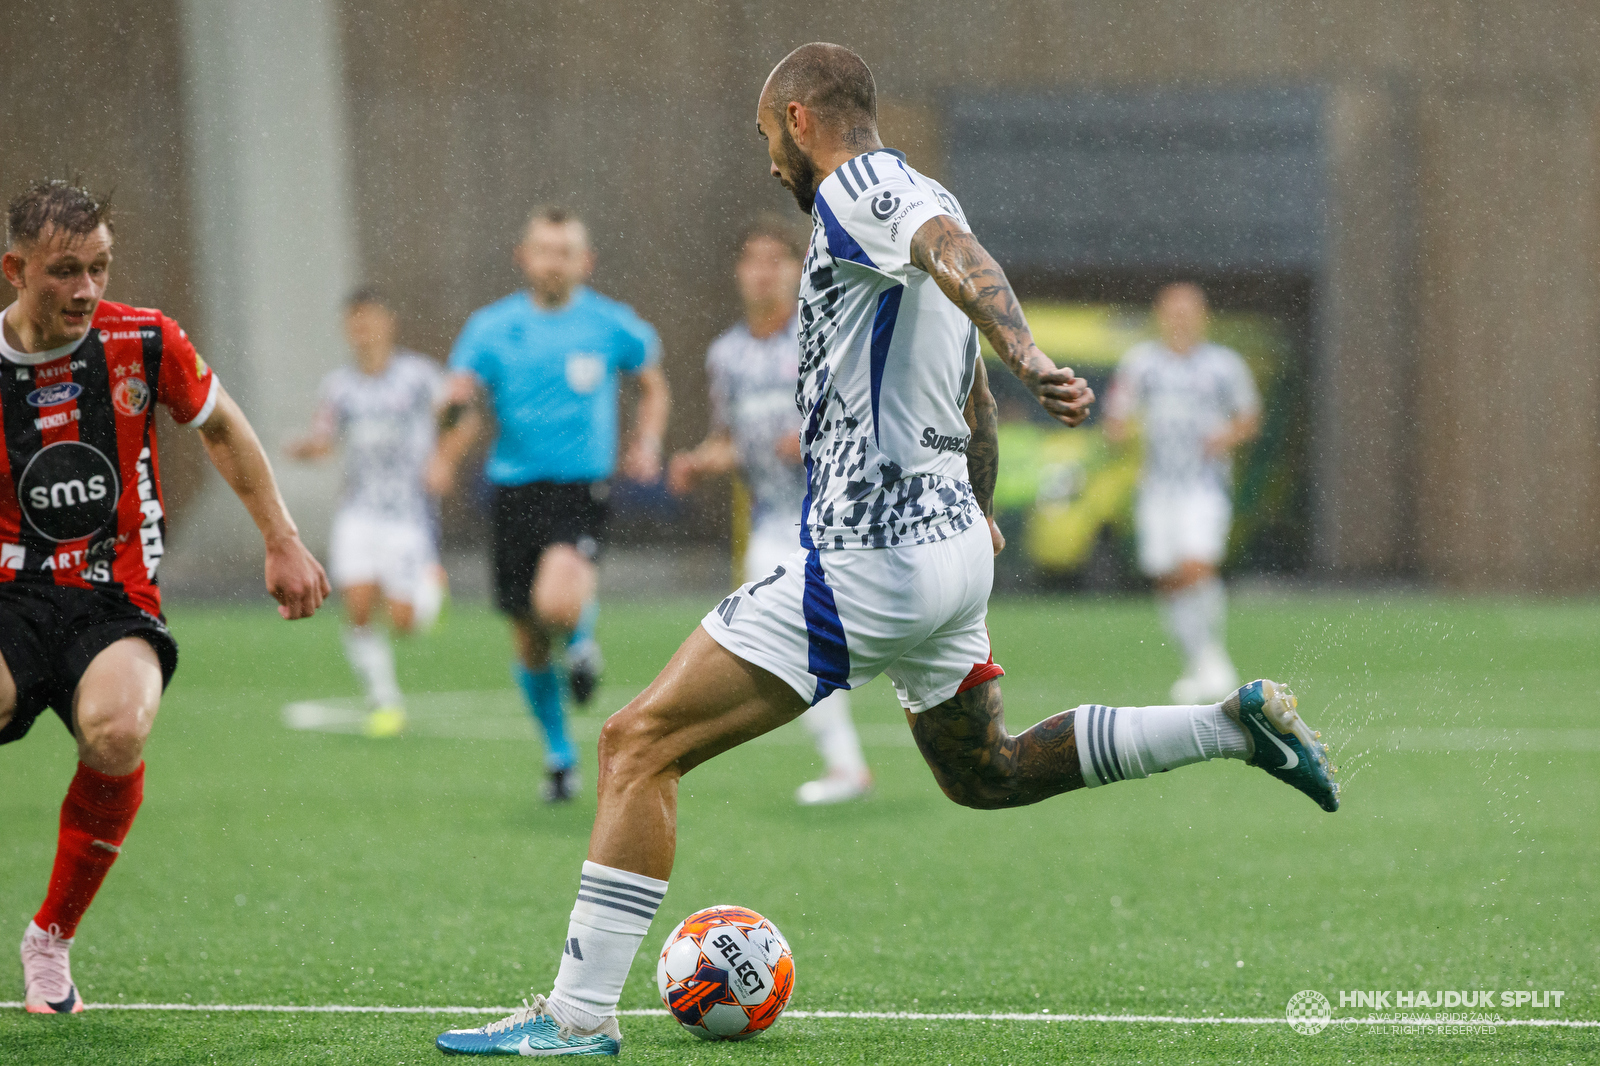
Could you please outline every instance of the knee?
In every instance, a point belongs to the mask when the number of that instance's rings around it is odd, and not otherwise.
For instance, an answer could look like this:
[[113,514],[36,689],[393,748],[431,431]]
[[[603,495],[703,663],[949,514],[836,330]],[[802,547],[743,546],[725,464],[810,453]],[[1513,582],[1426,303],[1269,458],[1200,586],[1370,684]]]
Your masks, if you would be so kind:
[[532,598],[532,607],[540,624],[547,627],[570,631],[577,628],[581,617],[583,601],[566,590],[535,588]]
[[600,732],[598,751],[601,782],[616,785],[651,777],[670,769],[670,763],[660,754],[662,730],[648,709],[631,704],[607,718]]
[[112,773],[125,773],[137,766],[153,723],[155,708],[132,696],[100,702],[82,701],[78,709],[78,726],[82,758],[97,769]]

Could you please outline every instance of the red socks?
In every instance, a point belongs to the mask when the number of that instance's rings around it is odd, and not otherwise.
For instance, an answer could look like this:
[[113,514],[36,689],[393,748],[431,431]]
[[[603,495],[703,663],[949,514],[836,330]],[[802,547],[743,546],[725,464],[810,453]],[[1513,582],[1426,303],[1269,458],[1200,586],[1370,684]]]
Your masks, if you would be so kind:
[[121,777],[103,774],[81,763],[61,807],[58,847],[45,902],[33,920],[39,928],[48,930],[52,924],[59,927],[61,938],[72,938],[80,919],[92,901],[118,853],[143,799],[144,763],[132,773]]

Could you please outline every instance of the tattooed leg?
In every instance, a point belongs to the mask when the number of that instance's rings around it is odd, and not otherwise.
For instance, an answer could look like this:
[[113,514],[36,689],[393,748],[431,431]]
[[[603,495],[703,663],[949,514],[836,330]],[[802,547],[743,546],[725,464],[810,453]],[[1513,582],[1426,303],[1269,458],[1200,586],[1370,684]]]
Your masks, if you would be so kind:
[[1113,708],[1090,704],[1050,717],[1015,737],[1006,733],[999,683],[992,680],[918,715],[908,715],[916,742],[944,792],[957,803],[983,810],[1027,805],[1066,791],[1145,777],[1193,763],[1222,758],[1249,759],[1254,747],[1241,725],[1225,711],[1223,704]]
[[1000,682],[991,680],[919,714],[907,713],[913,736],[942,790],[956,803],[981,810],[1024,806],[1085,785],[1074,733],[1074,711],[1069,710],[1041,721],[1016,737],[1006,733]]

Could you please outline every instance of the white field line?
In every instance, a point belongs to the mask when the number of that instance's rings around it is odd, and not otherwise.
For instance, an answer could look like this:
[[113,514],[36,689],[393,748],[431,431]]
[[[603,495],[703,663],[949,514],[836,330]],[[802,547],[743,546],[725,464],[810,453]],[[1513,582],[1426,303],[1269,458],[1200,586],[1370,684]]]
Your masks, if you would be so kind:
[[[1283,1017],[1178,1016],[1115,1014],[1068,1014],[1008,1012],[897,1012],[805,1010],[786,1010],[785,1016],[796,1020],[815,1019],[916,1021],[984,1021],[1184,1024],[1287,1025]],[[92,1010],[110,1010],[206,1013],[454,1014],[506,1015],[515,1007],[451,1006],[324,1005],[150,1003],[90,1003],[85,1006]],[[1600,1020],[1570,1019],[1506,1019],[1494,1024],[1505,1026],[1551,1028],[1600,1028]],[[1396,1020],[1354,1018],[1330,1020],[1331,1025],[1395,1025],[1428,1026],[1441,1024],[1424,1019]],[[619,1010],[619,1017],[667,1017],[670,1013],[663,1009]],[[0,1002],[0,1009],[21,1009],[22,1002]]]

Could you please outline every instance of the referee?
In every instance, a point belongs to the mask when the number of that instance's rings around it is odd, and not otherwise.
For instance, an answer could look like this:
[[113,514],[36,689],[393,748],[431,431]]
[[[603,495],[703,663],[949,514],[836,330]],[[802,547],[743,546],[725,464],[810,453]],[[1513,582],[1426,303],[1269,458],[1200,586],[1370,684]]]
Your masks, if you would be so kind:
[[493,558],[497,605],[511,620],[517,655],[512,671],[546,737],[547,802],[564,802],[576,794],[576,753],[566,729],[555,651],[567,647],[574,696],[586,702],[599,674],[598,646],[593,642],[597,556],[604,534],[609,480],[617,466],[619,378],[631,375],[641,387],[632,440],[621,462],[624,475],[639,482],[655,481],[661,473],[661,444],[670,404],[656,331],[630,308],[585,286],[595,262],[584,223],[569,211],[545,206],[532,213],[515,257],[530,286],[490,304],[469,317],[450,356],[449,402],[462,416],[443,436],[429,472],[430,487],[442,494],[453,485],[458,464],[485,427],[479,407],[487,406],[498,428],[485,473],[493,486]]

